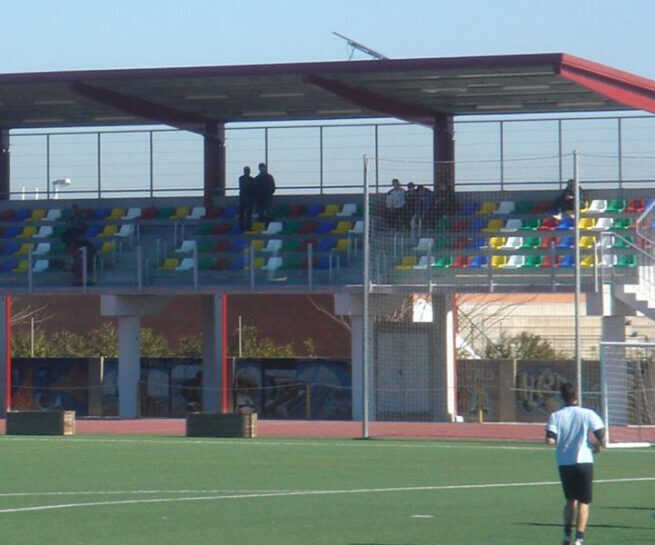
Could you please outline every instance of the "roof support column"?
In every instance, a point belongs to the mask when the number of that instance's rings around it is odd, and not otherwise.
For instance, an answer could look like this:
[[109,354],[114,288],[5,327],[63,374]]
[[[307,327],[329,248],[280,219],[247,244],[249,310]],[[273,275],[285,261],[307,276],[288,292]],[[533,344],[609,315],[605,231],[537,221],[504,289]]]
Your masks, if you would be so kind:
[[4,128],[0,128],[0,200],[9,200],[10,196],[10,163],[9,140],[9,129]]
[[225,127],[224,123],[215,121],[206,122],[204,140],[204,198],[205,206],[209,208],[214,204],[215,196],[225,196],[226,178],[225,145]]
[[455,162],[454,117],[450,114],[439,114],[435,119],[433,131],[433,157],[434,165],[433,182],[435,191],[440,186],[444,185],[451,190],[454,190],[455,180]]

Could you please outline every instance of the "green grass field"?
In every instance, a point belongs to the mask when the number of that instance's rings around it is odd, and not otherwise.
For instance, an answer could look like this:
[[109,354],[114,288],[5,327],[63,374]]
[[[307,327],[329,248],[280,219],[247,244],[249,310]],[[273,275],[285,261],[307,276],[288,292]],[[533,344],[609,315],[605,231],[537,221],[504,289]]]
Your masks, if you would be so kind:
[[[561,510],[563,503],[552,450],[540,445],[430,441],[255,439],[234,440],[112,436],[38,437],[1,436],[0,441],[0,525],[3,544],[101,545],[307,545],[311,544],[348,545],[540,545],[561,543]],[[596,479],[595,494],[587,536],[588,545],[651,545],[655,543],[655,449],[603,451],[596,462]]]

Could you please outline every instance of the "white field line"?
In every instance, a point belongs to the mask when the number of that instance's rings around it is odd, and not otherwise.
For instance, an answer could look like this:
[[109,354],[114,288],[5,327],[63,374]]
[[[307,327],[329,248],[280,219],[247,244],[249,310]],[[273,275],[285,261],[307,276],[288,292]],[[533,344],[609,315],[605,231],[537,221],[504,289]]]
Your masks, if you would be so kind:
[[[201,501],[211,501],[227,499],[250,499],[280,497],[318,496],[404,492],[475,489],[505,488],[560,485],[559,481],[544,481],[540,482],[506,483],[471,484],[465,485],[449,485],[359,489],[282,491],[257,493],[225,494],[210,496],[193,496],[177,498],[159,498],[137,499],[44,505],[4,509],[0,509],[0,514],[89,507],[123,505],[169,503]],[[638,477],[634,478],[609,479],[594,481],[598,484],[632,482],[655,481],[655,477]]]

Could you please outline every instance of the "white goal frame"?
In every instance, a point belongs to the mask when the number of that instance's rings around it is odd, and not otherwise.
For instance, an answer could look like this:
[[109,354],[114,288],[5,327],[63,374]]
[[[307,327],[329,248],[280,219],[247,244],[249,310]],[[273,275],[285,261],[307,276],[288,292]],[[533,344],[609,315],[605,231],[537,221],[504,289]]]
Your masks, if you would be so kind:
[[[616,384],[610,384],[612,377],[608,376],[608,360],[606,348],[613,347],[626,349],[635,348],[652,349],[655,355],[655,343],[630,341],[620,342],[601,341],[600,346],[601,382],[601,391],[603,418],[606,426],[604,443],[607,448],[619,448],[648,447],[655,446],[654,442],[641,440],[641,436],[636,440],[630,440],[612,441],[613,434],[612,427],[616,428],[620,427],[629,431],[635,430],[631,435],[641,435],[640,431],[644,428],[655,428],[655,425],[643,424],[630,424],[628,420],[616,424],[616,418],[612,412],[611,399],[617,395]],[[619,388],[619,396],[625,394],[627,398],[628,391],[621,392]]]

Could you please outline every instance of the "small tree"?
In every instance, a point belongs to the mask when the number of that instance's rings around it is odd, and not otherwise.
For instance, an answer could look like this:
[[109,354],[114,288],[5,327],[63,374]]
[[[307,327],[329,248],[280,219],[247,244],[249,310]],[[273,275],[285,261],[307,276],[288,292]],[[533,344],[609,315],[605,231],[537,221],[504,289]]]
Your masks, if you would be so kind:
[[497,341],[488,343],[485,348],[484,354],[486,358],[493,359],[547,360],[558,359],[565,359],[564,355],[555,350],[547,340],[538,335],[527,332],[521,332],[519,335],[507,336],[503,331]]

